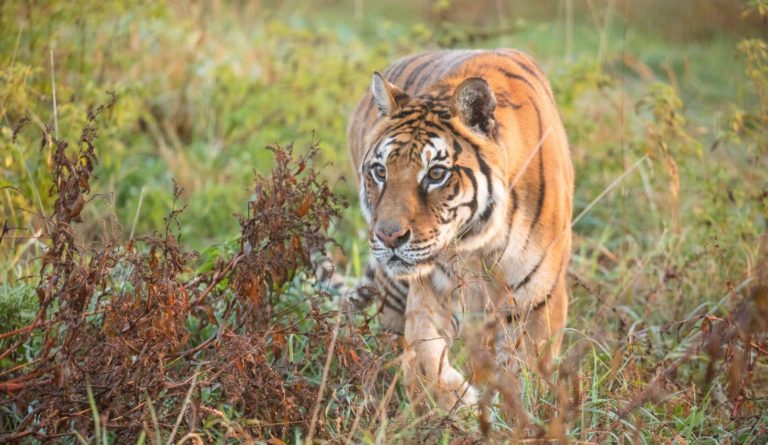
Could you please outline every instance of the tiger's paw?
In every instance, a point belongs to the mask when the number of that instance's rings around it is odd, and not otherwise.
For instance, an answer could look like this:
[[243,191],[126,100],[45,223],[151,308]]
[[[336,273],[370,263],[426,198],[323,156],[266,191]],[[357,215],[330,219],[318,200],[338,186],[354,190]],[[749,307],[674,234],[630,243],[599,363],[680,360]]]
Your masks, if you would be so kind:
[[443,371],[442,375],[433,391],[435,393],[437,405],[441,410],[448,411],[455,410],[464,407],[473,407],[477,405],[479,399],[477,391],[457,369],[450,368]]
[[426,376],[416,376],[407,371],[403,377],[407,388],[408,396],[416,411],[419,415],[423,415],[439,411],[444,413],[461,411],[475,413],[479,398],[476,388],[472,387],[460,372],[452,367],[443,371],[439,379],[429,381]]

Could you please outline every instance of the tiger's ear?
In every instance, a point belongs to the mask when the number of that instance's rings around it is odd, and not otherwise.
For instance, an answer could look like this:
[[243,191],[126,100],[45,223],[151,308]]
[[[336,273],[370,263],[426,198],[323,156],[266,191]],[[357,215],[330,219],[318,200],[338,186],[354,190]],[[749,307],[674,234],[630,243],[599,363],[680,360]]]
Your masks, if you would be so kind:
[[466,126],[473,130],[488,135],[493,127],[493,116],[496,106],[496,99],[490,87],[485,79],[478,77],[472,77],[465,80],[457,86],[453,96],[453,111],[461,120]]
[[371,87],[373,98],[379,110],[379,116],[387,116],[395,114],[408,100],[409,96],[396,86],[384,79],[382,75],[378,72],[374,72]]

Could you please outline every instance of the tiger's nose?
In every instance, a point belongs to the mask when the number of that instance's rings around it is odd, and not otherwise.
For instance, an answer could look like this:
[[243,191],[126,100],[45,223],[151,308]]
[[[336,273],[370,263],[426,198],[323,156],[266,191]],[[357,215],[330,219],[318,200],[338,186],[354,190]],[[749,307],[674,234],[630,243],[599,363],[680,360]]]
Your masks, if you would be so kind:
[[410,229],[404,227],[400,224],[394,222],[384,221],[376,224],[375,234],[386,246],[393,249],[401,246],[409,240],[411,233]]

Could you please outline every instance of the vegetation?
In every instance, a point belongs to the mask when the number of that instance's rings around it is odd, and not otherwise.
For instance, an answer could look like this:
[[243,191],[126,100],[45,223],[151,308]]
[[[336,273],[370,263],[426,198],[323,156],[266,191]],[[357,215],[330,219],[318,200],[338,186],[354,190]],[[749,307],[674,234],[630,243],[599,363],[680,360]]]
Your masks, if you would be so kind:
[[[768,59],[766,2],[630,0],[525,2],[514,1],[316,2],[97,2],[0,2],[0,363],[0,440],[118,443],[305,443],[443,443],[563,441],[626,443],[765,443],[768,438]],[[532,53],[548,73],[569,135],[577,177],[569,323],[562,360],[551,375],[521,374],[518,394],[476,372],[476,381],[492,395],[478,412],[416,414],[399,383],[399,346],[368,317],[348,319],[337,314],[331,295],[313,282],[310,254],[325,247],[345,274],[359,277],[367,249],[345,145],[346,117],[369,83],[371,72],[408,53],[430,48],[511,46]],[[468,370],[478,363],[469,343],[455,345]]]

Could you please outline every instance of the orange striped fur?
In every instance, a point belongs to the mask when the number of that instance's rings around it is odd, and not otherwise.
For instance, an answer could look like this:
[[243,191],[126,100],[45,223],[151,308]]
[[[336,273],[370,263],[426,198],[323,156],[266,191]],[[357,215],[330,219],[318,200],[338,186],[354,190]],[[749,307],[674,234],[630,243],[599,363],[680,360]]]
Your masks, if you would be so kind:
[[348,131],[350,153],[360,190],[361,206],[370,228],[371,259],[364,284],[350,302],[359,307],[376,300],[380,306],[383,326],[404,334],[408,357],[404,370],[406,381],[415,394],[425,381],[443,408],[474,401],[474,390],[450,364],[445,350],[460,330],[467,331],[467,320],[495,317],[502,321],[495,333],[497,341],[511,344],[510,362],[520,357],[531,364],[547,362],[558,353],[567,312],[565,277],[571,250],[573,174],[567,139],[547,79],[530,57],[517,50],[500,49],[426,52],[403,58],[375,76],[371,90],[361,99],[350,119]]

